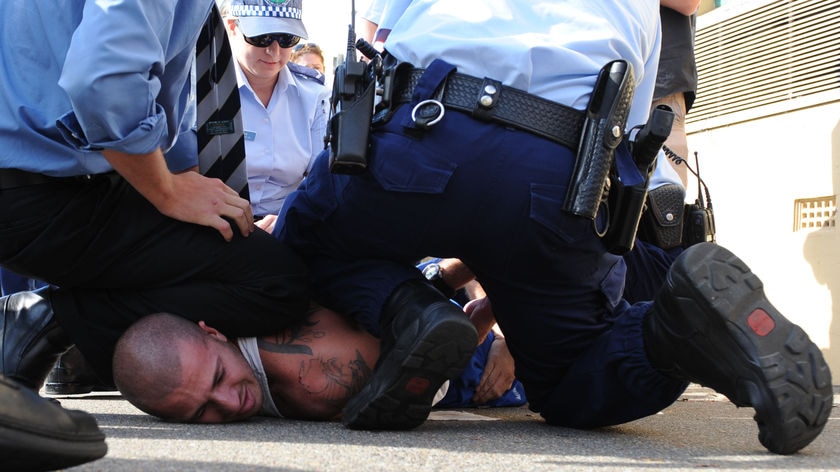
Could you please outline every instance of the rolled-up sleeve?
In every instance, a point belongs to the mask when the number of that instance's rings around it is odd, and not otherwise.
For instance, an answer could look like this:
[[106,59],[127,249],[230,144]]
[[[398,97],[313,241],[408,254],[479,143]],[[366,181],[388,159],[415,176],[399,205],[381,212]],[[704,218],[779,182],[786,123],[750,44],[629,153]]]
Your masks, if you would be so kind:
[[176,142],[165,154],[165,160],[170,171],[174,173],[180,172],[198,166],[198,160],[196,155],[197,141],[197,136],[194,129],[187,129],[180,133]]
[[98,0],[86,2],[82,21],[74,33],[59,83],[69,96],[73,108],[59,119],[59,127],[69,143],[81,149],[93,150],[112,149],[131,154],[148,153],[173,141],[172,126],[167,123],[166,109],[157,101],[161,91],[168,46],[175,16],[175,0],[157,0],[152,2],[141,0],[113,1]]

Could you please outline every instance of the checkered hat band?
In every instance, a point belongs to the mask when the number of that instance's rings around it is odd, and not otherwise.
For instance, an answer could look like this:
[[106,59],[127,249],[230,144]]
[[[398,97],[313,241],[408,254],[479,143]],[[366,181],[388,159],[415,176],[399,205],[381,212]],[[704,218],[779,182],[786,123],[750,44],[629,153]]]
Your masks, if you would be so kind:
[[302,13],[301,9],[290,7],[271,7],[259,5],[237,5],[231,7],[231,15],[238,17],[271,17],[301,19],[302,17]]

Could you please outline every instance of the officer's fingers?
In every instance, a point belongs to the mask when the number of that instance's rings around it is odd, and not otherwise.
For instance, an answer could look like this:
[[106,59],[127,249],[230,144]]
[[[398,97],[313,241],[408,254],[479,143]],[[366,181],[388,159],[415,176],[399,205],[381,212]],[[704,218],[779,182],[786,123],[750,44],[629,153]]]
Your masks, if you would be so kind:
[[229,217],[239,229],[242,235],[246,237],[252,233],[255,229],[252,211],[250,206],[250,202],[241,198],[235,193],[226,201],[227,205],[223,212],[224,216]]
[[218,217],[213,220],[209,226],[213,227],[221,234],[225,241],[230,242],[233,237],[233,231],[231,226],[229,222],[221,217]]

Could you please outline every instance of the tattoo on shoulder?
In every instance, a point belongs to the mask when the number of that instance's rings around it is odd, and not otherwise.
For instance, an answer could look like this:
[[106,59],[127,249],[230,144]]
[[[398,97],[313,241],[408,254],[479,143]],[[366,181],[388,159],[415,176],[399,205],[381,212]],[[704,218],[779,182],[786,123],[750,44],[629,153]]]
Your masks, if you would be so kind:
[[360,391],[369,381],[372,375],[373,370],[359,351],[356,349],[356,359],[350,362],[350,367],[352,378],[350,386],[350,396],[354,395]]
[[293,327],[288,328],[273,336],[257,338],[257,343],[259,348],[268,352],[283,354],[313,354],[309,344],[316,339],[324,336],[325,332],[318,328],[318,321],[314,321],[307,319],[302,323]]
[[355,357],[342,358],[312,359],[309,368],[303,363],[301,372],[307,372],[312,376],[305,381],[303,376],[298,380],[302,382],[310,394],[318,395],[322,400],[329,401],[340,408],[353,396],[360,391],[368,383],[373,371],[360,352],[355,349]]

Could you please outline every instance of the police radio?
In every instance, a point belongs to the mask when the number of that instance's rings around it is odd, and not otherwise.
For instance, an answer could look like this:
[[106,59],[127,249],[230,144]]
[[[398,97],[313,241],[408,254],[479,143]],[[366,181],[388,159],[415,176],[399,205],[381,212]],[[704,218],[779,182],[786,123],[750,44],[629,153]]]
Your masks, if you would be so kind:
[[[332,173],[345,174],[361,174],[367,169],[368,140],[376,92],[376,76],[381,64],[381,58],[377,51],[366,41],[361,38],[357,41],[352,23],[349,27],[345,62],[336,68],[331,101],[331,116],[326,139],[330,147],[329,168]],[[368,63],[358,60],[356,52],[357,47],[370,60]]]

